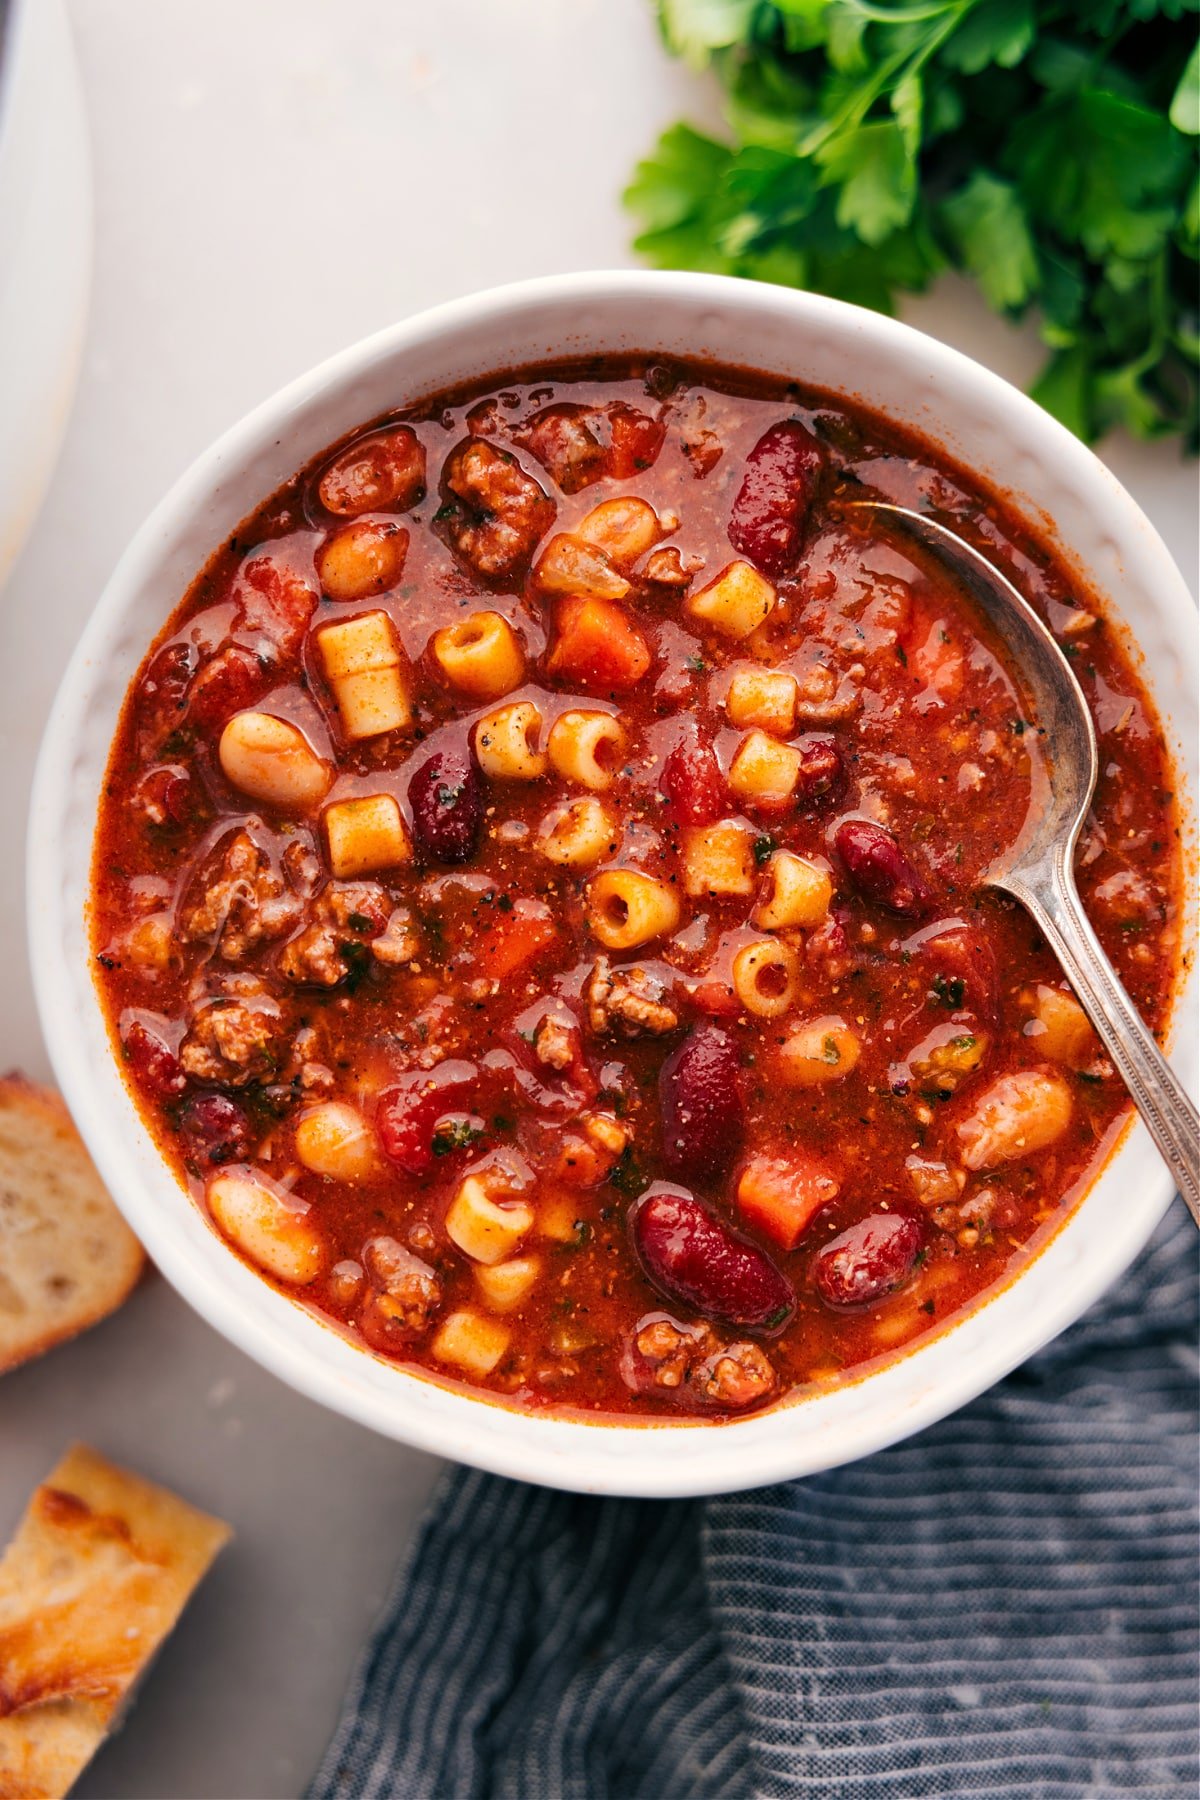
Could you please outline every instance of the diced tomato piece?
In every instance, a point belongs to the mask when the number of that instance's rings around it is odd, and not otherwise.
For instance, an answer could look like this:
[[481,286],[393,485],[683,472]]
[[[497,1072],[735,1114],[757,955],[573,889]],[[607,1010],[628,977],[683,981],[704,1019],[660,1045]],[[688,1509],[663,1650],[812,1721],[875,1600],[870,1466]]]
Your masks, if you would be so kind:
[[384,1154],[412,1175],[422,1175],[434,1165],[434,1128],[447,1105],[444,1097],[426,1076],[424,1084],[390,1088],[380,1099],[380,1109],[374,1117]]
[[139,705],[144,709],[167,714],[181,710],[188,685],[196,666],[198,654],[193,645],[176,641],[164,647],[152,660],[139,686],[138,695]]
[[992,948],[982,931],[959,919],[950,919],[943,925],[931,926],[903,946],[908,953],[919,950],[929,980],[928,1003],[932,1008],[945,1007],[951,1014],[967,1010],[986,1022],[995,1022],[998,1008],[998,976]]
[[465,1093],[473,1087],[479,1070],[472,1062],[448,1060],[428,1072],[409,1072],[381,1095],[375,1119],[376,1130],[385,1155],[412,1176],[426,1173],[433,1164],[435,1128],[443,1115],[461,1105]]
[[635,686],[651,667],[651,652],[643,635],[620,604],[604,600],[569,597],[560,602],[556,615],[556,637],[546,662],[547,673],[564,677],[593,692],[625,691]]
[[780,1156],[756,1155],[743,1170],[737,1186],[737,1205],[746,1222],[787,1252],[794,1249],[819,1210],[837,1196],[840,1183],[818,1159],[795,1148]]
[[608,408],[611,434],[611,445],[608,453],[606,475],[618,480],[629,480],[648,468],[656,461],[665,437],[665,422],[618,402]]
[[427,1076],[419,1082],[412,1082],[386,1091],[381,1097],[376,1117],[377,1134],[385,1154],[409,1174],[418,1175],[427,1172],[432,1165],[434,1127],[446,1104],[444,1096]]
[[263,634],[280,660],[293,656],[303,641],[318,598],[314,587],[292,568],[269,553],[251,557],[241,567],[235,589],[239,609],[235,616],[235,629]]
[[701,737],[694,726],[675,746],[666,759],[659,782],[660,789],[666,799],[672,819],[681,825],[703,825],[712,823],[725,813],[728,796],[726,781],[721,771],[711,742]]
[[528,899],[518,899],[510,912],[496,912],[491,930],[471,944],[474,956],[484,978],[505,979],[556,940],[557,929],[551,909],[544,902]]
[[270,679],[266,666],[249,650],[239,645],[228,645],[200,667],[189,691],[189,715],[203,727],[221,726],[237,712],[255,705],[269,686]]

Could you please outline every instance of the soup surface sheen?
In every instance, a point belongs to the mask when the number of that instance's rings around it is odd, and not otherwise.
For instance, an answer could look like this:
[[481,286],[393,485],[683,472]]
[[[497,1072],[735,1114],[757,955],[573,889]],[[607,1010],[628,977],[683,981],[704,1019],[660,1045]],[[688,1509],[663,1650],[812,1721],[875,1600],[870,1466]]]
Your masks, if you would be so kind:
[[96,840],[93,925],[99,987],[140,1108],[164,1154],[234,1248],[269,1279],[381,1354],[535,1408],[720,1419],[855,1375],[929,1332],[1016,1269],[1101,1164],[1127,1097],[1033,925],[979,878],[1039,800],[1048,754],[1001,648],[943,568],[852,502],[869,494],[932,512],[983,548],[1040,608],[1072,659],[1097,722],[1103,773],[1077,867],[1085,904],[1123,980],[1151,1023],[1164,1019],[1177,957],[1179,848],[1168,764],[1150,701],[1105,617],[1003,505],[928,448],[847,404],[740,372],[639,360],[523,372],[389,416],[324,454],[243,523],[180,602],[133,683],[114,744]]

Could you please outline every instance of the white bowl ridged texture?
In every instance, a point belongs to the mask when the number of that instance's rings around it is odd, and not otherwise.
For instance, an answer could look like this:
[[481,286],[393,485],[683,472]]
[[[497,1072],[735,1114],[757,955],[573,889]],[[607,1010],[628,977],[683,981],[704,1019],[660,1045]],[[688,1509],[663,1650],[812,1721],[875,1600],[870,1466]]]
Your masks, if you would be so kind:
[[[261,1280],[229,1251],[162,1160],[120,1076],[91,974],[85,913],[99,792],[122,700],[144,652],[204,561],[241,520],[330,441],[385,411],[505,368],[597,352],[648,351],[759,368],[852,397],[931,438],[984,481],[1004,490],[1111,602],[1134,635],[1176,759],[1188,820],[1197,788],[1196,613],[1184,583],[1156,533],[1129,495],[1088,450],[1018,391],[965,357],[892,320],[821,297],[711,276],[605,272],[542,279],[441,306],[351,348],[267,401],[206,452],[156,509],[127,550],[97,605],[52,707],[35,782],[29,844],[31,951],[41,1017],[61,1088],[109,1188],[163,1274],[216,1329],[297,1389],[364,1424],[421,1448],[518,1478],[587,1492],[663,1496],[735,1490],[833,1467],[911,1434],[976,1396],[1075,1320],[1131,1263],[1170,1203],[1173,1187],[1142,1126],[1136,1124],[1068,1222],[1022,1274],[951,1328],[857,1383],[719,1427],[700,1423],[608,1424],[541,1415],[471,1397],[373,1358]],[[1175,1010],[1171,1057],[1183,1080],[1196,1091],[1196,975]]]

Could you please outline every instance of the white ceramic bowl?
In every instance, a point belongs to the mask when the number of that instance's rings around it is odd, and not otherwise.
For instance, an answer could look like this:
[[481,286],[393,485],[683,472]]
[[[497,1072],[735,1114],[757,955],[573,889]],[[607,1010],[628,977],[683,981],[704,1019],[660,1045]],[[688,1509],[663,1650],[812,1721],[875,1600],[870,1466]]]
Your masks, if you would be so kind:
[[[595,351],[647,350],[754,366],[855,396],[942,443],[951,456],[1027,504],[1103,593],[1115,596],[1145,655],[1147,675],[1194,793],[1196,744],[1195,609],[1166,549],[1135,503],[1088,450],[1019,392],[961,355],[892,320],[819,297],[706,276],[600,272],[531,282],[439,307],[347,350],[260,407],[203,455],[154,512],[121,560],[76,651],[50,716],[34,791],[29,862],[32,957],[42,1021],[65,1096],[108,1186],[159,1268],[210,1323],[284,1380],[340,1412],[422,1448],[518,1478],[586,1492],[662,1496],[732,1490],[805,1474],[862,1456],[920,1429],[974,1397],[1076,1319],[1130,1264],[1170,1202],[1172,1186],[1142,1127],[1135,1127],[1069,1222],[1020,1277],[953,1328],[855,1385],[723,1426],[593,1424],[519,1413],[399,1370],[358,1349],[255,1276],[225,1247],[160,1158],[116,1069],[90,972],[84,913],[100,784],[121,701],[146,647],[213,548],[251,510],[324,446],[362,421],[452,384],[519,364]],[[1175,1065],[1194,1086],[1198,1050],[1193,991],[1176,1010]]]

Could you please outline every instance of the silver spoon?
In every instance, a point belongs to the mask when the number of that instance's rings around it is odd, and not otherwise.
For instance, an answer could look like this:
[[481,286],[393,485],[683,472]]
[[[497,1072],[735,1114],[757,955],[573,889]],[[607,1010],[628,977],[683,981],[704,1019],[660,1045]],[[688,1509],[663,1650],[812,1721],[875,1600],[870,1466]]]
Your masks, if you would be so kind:
[[867,500],[851,504],[886,515],[930,550],[964,583],[1012,650],[1049,749],[1049,778],[1015,843],[983,872],[982,881],[1015,897],[1028,910],[1054,952],[1135,1103],[1196,1222],[1200,1225],[1200,1116],[1123,987],[1084,912],[1073,875],[1075,846],[1097,782],[1098,752],[1093,721],[1077,679],[1055,638],[1020,593],[987,559],[954,532],[928,516],[889,503]]

